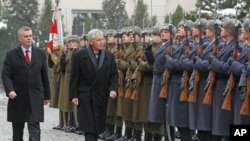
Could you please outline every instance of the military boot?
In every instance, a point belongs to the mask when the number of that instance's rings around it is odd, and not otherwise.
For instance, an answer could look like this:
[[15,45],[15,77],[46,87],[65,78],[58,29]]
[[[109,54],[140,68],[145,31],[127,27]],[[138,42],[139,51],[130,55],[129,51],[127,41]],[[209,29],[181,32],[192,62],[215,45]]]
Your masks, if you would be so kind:
[[150,132],[145,132],[144,141],[153,141],[153,134]]
[[108,129],[108,133],[107,131],[106,134],[102,137],[105,137],[102,139],[106,140],[106,138],[108,138],[114,134],[114,132],[115,126],[113,125],[109,125]]
[[154,141],[162,141],[162,135],[158,134],[154,134]]
[[122,138],[122,127],[116,126],[116,132],[111,136],[106,138],[107,141],[113,141],[119,139],[121,136]]
[[134,134],[133,135],[128,141],[141,141],[142,131],[140,130],[134,130]]
[[132,128],[127,127],[125,128],[125,132],[124,136],[123,136],[116,140],[114,141],[128,141],[132,136]]
[[59,130],[63,127],[63,120],[62,113],[59,109],[59,124],[57,126],[53,127],[52,128],[52,129]]
[[142,138],[142,130],[135,130],[135,139],[132,141],[142,141],[141,136]]
[[68,112],[68,118],[67,125],[64,131],[67,132],[71,132],[71,129],[73,125],[73,120],[74,122],[73,117],[73,112]]

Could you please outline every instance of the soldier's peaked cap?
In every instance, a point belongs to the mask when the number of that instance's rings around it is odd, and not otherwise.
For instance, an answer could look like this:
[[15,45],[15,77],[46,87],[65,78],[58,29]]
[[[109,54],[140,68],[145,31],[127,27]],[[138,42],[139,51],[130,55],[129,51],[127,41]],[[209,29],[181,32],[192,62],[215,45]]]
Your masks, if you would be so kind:
[[141,28],[140,28],[137,26],[132,26],[128,28],[127,34],[132,32],[133,33],[138,35],[141,36]]
[[208,21],[204,18],[200,18],[202,19],[198,19],[194,22],[194,26],[198,28],[199,28],[199,25],[201,25],[201,29],[204,33],[205,32],[207,23]]
[[87,34],[85,34],[83,33],[80,38],[80,40],[85,39],[86,41],[87,37]]
[[215,26],[214,28],[215,24],[218,24],[218,28],[222,27],[221,26],[221,21],[217,19],[215,20],[209,20],[207,23],[206,28],[212,30],[213,32],[217,32],[215,30]]
[[107,30],[106,31],[107,36],[108,35],[113,35],[114,37],[117,33],[117,31],[113,29],[109,29]]
[[80,37],[77,35],[73,35],[69,36],[67,40],[68,42],[73,41],[75,41],[79,43],[80,41]]
[[152,29],[150,28],[144,28],[141,32],[141,34],[150,34],[152,31]]
[[244,29],[248,32],[250,32],[250,20],[249,19],[245,19],[243,22],[242,27]]
[[194,23],[190,20],[185,20],[185,23],[184,20],[183,20],[181,21],[180,21],[177,27],[181,26],[185,26],[184,25],[188,28],[187,29],[191,31],[192,27],[193,29]]
[[151,32],[152,34],[156,34],[160,35],[160,26],[155,26],[151,28]]
[[[167,23],[165,24],[161,26],[160,25],[159,31],[160,29],[160,32],[165,29],[166,30],[168,30],[169,32],[172,32],[170,33],[175,35],[177,31],[176,27],[172,24],[169,24]],[[170,31],[170,27],[171,27],[171,31]]]
[[229,18],[225,19],[222,23],[222,27],[226,29],[226,30],[234,35],[238,35],[239,33],[239,29],[237,32],[235,26],[236,25],[238,25],[239,28],[238,29],[242,26],[241,25],[240,21],[236,21],[238,22],[236,23],[235,19],[232,19]]

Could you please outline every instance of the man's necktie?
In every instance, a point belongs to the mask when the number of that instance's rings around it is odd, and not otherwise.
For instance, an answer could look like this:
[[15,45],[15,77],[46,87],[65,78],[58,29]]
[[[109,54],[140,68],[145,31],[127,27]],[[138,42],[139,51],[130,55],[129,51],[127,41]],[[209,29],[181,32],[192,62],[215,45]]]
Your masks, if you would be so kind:
[[97,60],[98,60],[98,56],[99,58],[98,53],[99,52],[96,52],[94,53]]
[[30,63],[29,50],[27,50],[26,49],[25,54],[26,52],[25,57],[27,64],[31,64]]

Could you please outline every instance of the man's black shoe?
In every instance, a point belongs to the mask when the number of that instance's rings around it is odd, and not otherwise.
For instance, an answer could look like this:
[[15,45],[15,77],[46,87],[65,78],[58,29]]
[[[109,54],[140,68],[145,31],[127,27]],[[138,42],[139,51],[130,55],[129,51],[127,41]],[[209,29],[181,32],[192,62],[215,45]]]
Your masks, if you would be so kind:
[[105,132],[99,135],[99,138],[104,140],[105,138],[110,136],[114,133],[112,132],[111,132],[108,130],[105,131]]

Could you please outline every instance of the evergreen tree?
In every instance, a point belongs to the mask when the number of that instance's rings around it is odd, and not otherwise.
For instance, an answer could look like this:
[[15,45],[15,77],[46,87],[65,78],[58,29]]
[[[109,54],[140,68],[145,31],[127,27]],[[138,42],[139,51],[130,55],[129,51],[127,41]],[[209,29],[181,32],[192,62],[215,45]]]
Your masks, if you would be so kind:
[[[172,24],[176,26],[177,26],[179,22],[183,19],[184,15],[183,16],[184,12],[183,8],[179,5],[178,5],[174,12],[171,16]],[[169,13],[166,17],[165,15],[165,21],[163,22],[168,23],[169,23]],[[185,18],[187,19],[186,16]]]
[[38,36],[39,47],[46,49],[47,47],[47,45],[49,37],[49,30],[52,17],[53,14],[51,10],[52,8],[52,4],[51,0],[45,0],[45,2],[41,12],[41,15],[38,26],[39,31],[37,32],[39,33]]
[[139,26],[141,28],[150,27],[156,24],[157,23],[156,16],[152,17],[152,20],[149,16],[148,11],[148,5],[143,2],[143,0],[138,0],[132,16],[131,15],[130,24],[131,25]]
[[[206,10],[212,12],[214,14],[218,12],[215,10],[222,10],[228,8],[238,8],[239,10],[237,16],[238,14],[238,19],[241,20],[247,15],[249,7],[250,7],[250,1],[248,0],[216,0],[197,0],[196,5],[197,9],[198,8],[200,7],[202,10]],[[224,14],[223,17],[218,17],[221,19],[225,18],[224,17]],[[233,17],[234,17],[234,15],[230,15]],[[212,18],[211,16],[210,18]]]
[[17,38],[17,30],[22,26],[28,26],[32,28],[33,32],[33,38],[36,42],[37,34],[37,29],[38,11],[38,1],[36,0],[31,0],[33,1],[27,0],[10,0],[10,4],[6,9],[4,16],[6,18],[7,22],[7,28],[8,34],[10,38],[12,41],[9,46],[14,47],[12,46],[17,46],[18,43]]
[[[92,29],[96,28],[101,29],[105,29],[103,28],[107,29],[107,28],[106,24],[105,26],[106,22],[102,20],[104,19],[97,19],[94,17],[90,17],[88,16],[84,18],[84,33],[87,33]],[[113,29],[115,29],[114,27]]]
[[127,13],[125,9],[125,1],[123,0],[106,0],[102,2],[102,7],[105,13],[105,22],[104,20],[102,21],[106,23],[106,28],[118,29],[121,28],[127,24],[128,18]]
[[0,22],[2,20],[3,12],[3,6],[1,0],[0,2]]
[[[8,33],[6,29],[5,28],[1,28],[0,31],[0,50],[1,48],[0,55],[0,70],[2,70],[3,59],[4,59],[6,51],[9,49],[11,40],[10,39],[8,35]],[[2,84],[1,81],[0,79],[0,84]]]

